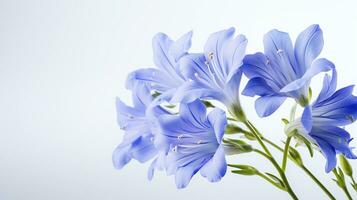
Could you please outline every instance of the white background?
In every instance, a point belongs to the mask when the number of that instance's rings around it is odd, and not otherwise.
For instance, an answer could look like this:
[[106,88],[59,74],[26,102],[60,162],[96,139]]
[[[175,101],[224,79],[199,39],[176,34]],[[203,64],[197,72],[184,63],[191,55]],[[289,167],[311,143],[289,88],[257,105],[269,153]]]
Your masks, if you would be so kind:
[[[121,140],[123,133],[116,124],[115,101],[116,95],[130,104],[130,93],[123,87],[127,73],[140,67],[152,67],[151,37],[158,32],[164,32],[175,38],[190,30],[194,30],[193,51],[200,51],[208,35],[212,32],[233,26],[249,38],[248,54],[262,49],[262,36],[272,28],[288,31],[294,40],[299,32],[312,23],[319,23],[324,31],[325,45],[322,55],[334,61],[339,71],[339,87],[356,83],[357,19],[356,5],[351,1],[264,1],[248,0],[194,1],[190,0],[170,1],[161,0],[141,1],[52,1],[0,0],[0,200],[32,199],[36,200],[55,199],[171,199],[289,199],[286,194],[276,189],[257,177],[245,177],[228,173],[221,182],[213,184],[198,176],[194,177],[187,189],[178,191],[175,187],[173,178],[158,172],[151,183],[146,180],[147,164],[141,165],[134,161],[120,171],[114,170],[111,160],[112,151]],[[287,116],[292,102],[286,102],[275,115],[267,119],[257,119],[251,98],[242,98],[249,116],[266,135],[278,142],[284,138],[280,117]],[[326,199],[325,195],[294,165],[288,164],[288,176],[292,186],[301,199]],[[317,153],[312,160],[302,148],[306,163],[339,199],[344,199],[343,193],[329,180],[332,176],[324,173],[325,160]],[[268,163],[253,155],[244,155],[229,159],[231,163],[254,164],[263,171],[273,170]],[[319,90],[322,75],[312,83],[316,94]],[[356,124],[348,127],[353,136],[357,137]],[[352,161],[353,167],[357,173],[357,161]]]

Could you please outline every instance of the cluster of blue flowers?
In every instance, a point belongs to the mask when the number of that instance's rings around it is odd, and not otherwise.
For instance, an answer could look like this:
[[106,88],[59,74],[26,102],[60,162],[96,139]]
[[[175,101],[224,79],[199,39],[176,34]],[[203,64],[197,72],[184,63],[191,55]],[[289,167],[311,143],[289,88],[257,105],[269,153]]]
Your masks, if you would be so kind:
[[[336,154],[342,154],[347,158],[353,159],[357,158],[353,153],[349,144],[352,139],[350,135],[343,127],[354,122],[357,116],[357,97],[352,95],[353,85],[336,90],[337,73],[334,64],[325,58],[318,58],[324,44],[322,31],[318,25],[312,25],[299,34],[294,45],[287,33],[273,29],[264,36],[264,53],[260,52],[250,55],[245,54],[248,39],[243,35],[234,36],[235,30],[232,28],[211,34],[204,47],[202,53],[190,53],[192,32],[188,32],[176,41],[171,40],[166,34],[158,33],[153,39],[153,47],[155,68],[140,69],[133,72],[127,78],[126,86],[132,93],[133,106],[128,106],[118,98],[116,103],[119,127],[126,132],[121,143],[115,150],[113,156],[114,167],[120,169],[133,159],[142,162],[151,161],[147,178],[152,179],[155,170],[164,170],[169,175],[174,175],[177,187],[182,188],[186,187],[197,172],[212,182],[219,181],[227,171],[226,155],[235,153],[234,147],[225,142],[224,137],[229,120],[247,121],[239,100],[240,94],[247,96],[258,96],[255,102],[256,113],[261,117],[266,117],[274,113],[288,97],[304,108],[302,116],[289,121],[285,128],[287,133],[294,133],[306,139],[327,158],[326,172],[333,170],[336,165]],[[319,73],[326,73],[323,83],[323,87],[316,100],[311,101],[310,80]],[[240,93],[240,84],[243,74],[250,80]],[[226,109],[221,109],[212,105],[212,100],[225,105]]]

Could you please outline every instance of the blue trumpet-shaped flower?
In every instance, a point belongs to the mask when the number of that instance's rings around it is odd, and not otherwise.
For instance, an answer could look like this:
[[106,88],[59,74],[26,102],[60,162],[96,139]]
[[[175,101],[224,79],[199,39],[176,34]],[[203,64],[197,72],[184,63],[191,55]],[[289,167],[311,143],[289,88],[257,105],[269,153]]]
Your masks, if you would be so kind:
[[297,39],[294,48],[288,34],[274,29],[264,36],[264,53],[257,53],[253,55],[248,55],[244,58],[243,73],[250,79],[242,93],[247,96],[260,96],[255,103],[255,107],[257,112],[260,117],[265,117],[270,115],[277,110],[287,97],[293,98],[299,103],[304,106],[308,105],[309,97],[309,85],[312,78],[319,73],[328,71],[334,67],[333,63],[325,59],[316,59],[323,47],[323,36],[322,31],[318,25],[311,25],[300,34]]
[[337,77],[335,69],[333,72],[332,78],[326,74],[323,87],[316,101],[312,105],[305,108],[302,117],[289,124],[286,131],[290,132],[294,129],[297,129],[299,133],[311,142],[319,147],[327,160],[326,168],[326,172],[330,172],[336,165],[336,154],[340,153],[346,157],[352,159],[356,159],[356,157],[351,150],[349,143],[352,139],[349,133],[338,126],[344,126],[353,123],[357,116],[357,97],[352,95],[353,86],[349,86],[336,91],[336,81]]
[[240,68],[245,52],[247,41],[243,35],[239,35],[233,39],[234,32],[234,28],[230,28],[230,29],[217,32],[212,34],[206,43],[204,50],[204,54],[191,54],[182,58],[180,62],[181,71],[188,81],[179,88],[172,100],[174,102],[191,102],[199,98],[208,99],[212,99],[220,101],[230,108],[234,106],[240,107],[239,100],[239,89],[241,77],[241,72]]
[[146,85],[137,83],[133,85],[132,92],[132,97],[134,106],[132,107],[125,105],[121,100],[117,99],[116,103],[117,111],[117,120],[119,125],[121,129],[125,131],[122,143],[116,148],[113,154],[113,163],[116,168],[120,169],[128,163],[132,159],[138,160],[140,162],[145,162],[151,159],[156,156],[158,152],[154,146],[154,136],[152,132],[152,128],[154,123],[154,119],[151,115],[157,116],[163,114],[167,114],[167,112],[159,107],[155,107],[150,114],[146,114],[147,107],[151,104],[152,100],[153,100],[148,87]]
[[198,100],[188,104],[181,104],[180,107],[179,115],[159,115],[159,122],[161,129],[161,134],[155,136],[157,141],[157,147],[165,153],[165,166],[167,174],[171,175],[175,175],[176,184],[178,188],[183,188],[187,186],[192,178],[198,171],[211,182],[219,181],[225,175],[227,167],[222,140],[227,122],[225,112],[216,108],[206,116],[206,107]]
[[188,32],[176,41],[172,41],[168,36],[162,33],[159,33],[154,36],[152,44],[153,46],[153,54],[154,62],[157,68],[150,68],[140,69],[133,72],[129,74],[127,79],[126,86],[129,89],[131,89],[133,84],[137,82],[143,82],[150,86],[150,90],[160,93],[165,100],[169,100],[176,89],[178,87],[184,83],[185,79],[179,70],[179,66],[178,64],[180,59],[187,54],[187,52],[191,45],[192,32]]

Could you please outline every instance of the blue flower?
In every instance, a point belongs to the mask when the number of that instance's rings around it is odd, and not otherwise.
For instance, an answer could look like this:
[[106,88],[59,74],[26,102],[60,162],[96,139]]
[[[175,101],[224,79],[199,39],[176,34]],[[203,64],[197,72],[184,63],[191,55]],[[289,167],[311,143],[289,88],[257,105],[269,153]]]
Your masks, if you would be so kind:
[[116,101],[117,113],[117,120],[120,127],[125,133],[122,143],[116,148],[113,154],[113,163],[116,168],[120,169],[126,165],[132,159],[138,160],[140,162],[145,162],[155,157],[158,153],[157,149],[154,146],[154,136],[152,132],[152,128],[155,121],[152,115],[157,116],[163,114],[167,114],[167,112],[160,107],[155,107],[150,114],[150,115],[146,113],[148,107],[153,100],[148,87],[143,84],[137,83],[133,85],[132,92],[132,96],[134,107],[126,106],[118,97]]
[[300,134],[314,144],[318,146],[327,160],[326,169],[325,167],[326,172],[330,172],[336,165],[336,154],[343,154],[346,158],[355,159],[357,158],[353,153],[349,144],[352,139],[349,133],[340,127],[353,123],[357,116],[357,97],[352,95],[353,86],[348,86],[336,91],[336,83],[337,77],[336,72],[333,68],[332,78],[328,75],[325,76],[323,87],[316,101],[310,106],[305,107],[302,117],[293,122],[288,125],[287,130],[289,132],[294,129],[297,129]]
[[227,164],[225,158],[223,143],[221,144],[227,122],[225,112],[217,108],[206,115],[206,107],[198,100],[188,104],[181,104],[180,107],[179,115],[159,115],[159,123],[162,130],[160,136],[156,136],[157,142],[157,148],[165,152],[165,166],[167,174],[171,175],[175,175],[176,184],[178,188],[183,188],[187,186],[194,175],[199,171],[203,177],[206,177],[209,181],[214,182],[218,181],[226,174]]
[[169,100],[177,88],[185,82],[185,78],[180,73],[178,64],[180,59],[187,54],[187,52],[191,45],[192,32],[188,32],[176,41],[172,41],[168,36],[162,33],[159,33],[155,35],[152,42],[154,55],[153,56],[154,62],[157,68],[150,68],[140,69],[133,72],[129,74],[127,79],[126,86],[130,90],[135,82],[143,82],[150,86],[150,90],[155,91],[162,94],[162,99]]
[[175,95],[172,99],[172,102],[191,102],[199,98],[206,99],[212,99],[220,101],[226,105],[229,108],[236,106],[240,107],[239,98],[239,89],[241,77],[241,72],[240,68],[245,52],[247,41],[243,35],[239,35],[233,39],[234,32],[234,28],[228,29],[214,33],[210,36],[204,47],[204,54],[190,54],[182,58],[180,62],[180,65],[182,73],[187,80],[177,91]]
[[300,34],[297,39],[294,48],[288,34],[274,29],[264,36],[264,53],[257,53],[253,55],[247,55],[244,59],[242,69],[244,74],[250,79],[242,93],[247,96],[260,96],[255,103],[255,107],[257,112],[260,117],[265,117],[270,115],[277,110],[287,97],[294,98],[301,106],[307,106],[309,99],[309,85],[312,78],[319,73],[328,71],[334,67],[333,63],[323,58],[316,59],[320,53],[323,47],[323,36],[322,31],[318,25],[311,25]]

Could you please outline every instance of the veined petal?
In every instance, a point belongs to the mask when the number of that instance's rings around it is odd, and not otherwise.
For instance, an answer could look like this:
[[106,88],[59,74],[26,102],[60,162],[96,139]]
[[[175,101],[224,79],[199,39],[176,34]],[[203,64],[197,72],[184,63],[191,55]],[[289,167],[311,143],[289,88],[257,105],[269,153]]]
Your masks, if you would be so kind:
[[222,101],[224,100],[224,96],[222,92],[223,91],[218,91],[207,86],[199,82],[190,81],[186,82],[182,85],[182,86],[178,88],[175,95],[172,97],[171,102],[174,103],[180,102],[184,103],[188,103],[193,101],[199,98],[209,98],[218,100]]
[[[155,65],[168,74],[173,81],[182,82],[182,77],[178,74],[177,65],[176,59],[180,57],[186,53],[186,48],[190,46],[190,39],[187,39],[187,37],[190,37],[190,34],[186,35],[181,39],[183,40],[179,40],[177,44],[169,38],[166,34],[162,33],[159,33],[154,36],[152,44],[153,44],[154,60]],[[173,47],[173,50],[170,49]]]
[[232,28],[225,30],[221,31],[211,34],[206,43],[204,49],[205,55],[207,60],[214,63],[210,65],[215,74],[216,75],[217,75],[220,80],[220,82],[225,82],[225,77],[227,77],[228,73],[226,66],[225,68],[225,63],[222,61],[224,60],[222,51],[224,46],[225,46],[227,41],[230,41],[234,34],[235,30],[234,28]]
[[264,78],[258,77],[256,77],[249,80],[246,86],[242,92],[243,95],[252,97],[256,95],[263,96],[269,95],[273,93],[274,91],[267,83]]
[[187,187],[187,186],[192,178],[199,170],[202,166],[203,165],[202,160],[203,159],[198,159],[187,165],[188,166],[178,168],[175,174],[175,180],[177,188],[180,189]]
[[227,83],[224,89],[224,92],[225,100],[223,103],[228,107],[234,104],[240,104],[239,95],[240,97],[239,91],[240,93],[240,86],[242,75],[242,71],[241,69],[237,69],[237,71],[231,78]]
[[227,123],[226,113],[222,110],[218,108],[215,108],[214,110],[209,113],[207,117],[214,130],[214,132],[216,136],[217,142],[220,144],[222,140],[222,138],[224,134]]
[[257,112],[257,114],[261,117],[266,117],[270,115],[278,109],[285,100],[288,97],[278,96],[262,96],[255,101],[255,108]]
[[332,77],[331,77],[327,74],[325,75],[323,83],[323,87],[316,101],[316,103],[318,103],[328,98],[335,92],[337,84],[337,73],[335,68],[333,68],[332,71]]
[[301,122],[306,132],[310,132],[312,128],[313,122],[312,115],[312,111],[310,106],[306,106],[304,109],[303,114],[301,120]]
[[322,58],[315,60],[312,64],[312,65],[300,79],[296,79],[296,80],[290,83],[279,91],[285,93],[300,89],[308,83],[309,83],[312,78],[313,77],[321,72],[326,72],[334,68],[335,68],[334,64],[330,61],[326,59]]
[[120,169],[124,167],[126,164],[130,162],[131,158],[132,158],[130,154],[130,150],[131,146],[130,145],[124,146],[119,145],[114,151],[112,157],[113,164],[116,169]]
[[156,155],[157,155],[157,150],[153,145],[153,136],[151,135],[147,136],[143,136],[138,139],[131,144],[131,148],[130,151],[132,158],[139,161],[139,162],[143,163],[151,159]]
[[194,32],[190,31],[189,32],[185,34],[175,42],[172,45],[169,49],[169,53],[170,57],[174,58],[174,61],[177,63],[182,56],[186,55],[191,46],[191,40],[193,33]]
[[328,173],[334,169],[337,163],[336,152],[332,146],[323,140],[316,138],[315,139],[321,149],[323,154],[327,161],[325,168],[326,173]]
[[301,33],[299,35],[296,41],[295,45],[295,49],[294,51],[297,62],[301,69],[299,75],[302,76],[306,70],[310,67],[313,60],[317,58],[317,57],[320,53],[322,49],[324,44],[322,31],[319,26],[315,24],[310,26]]
[[296,72],[298,67],[296,63],[295,58],[293,54],[293,48],[291,40],[288,33],[282,32],[275,29],[266,34],[264,37],[264,50],[266,55],[269,59],[270,64],[275,72],[277,76],[273,78],[276,78],[281,83],[289,83],[297,78],[297,74]]
[[180,107],[180,116],[184,119],[190,122],[195,126],[204,128],[205,126],[204,121],[205,123],[206,115],[206,108],[204,104],[198,99],[188,104],[181,104]]
[[128,75],[126,82],[126,88],[129,89],[133,89],[134,85],[138,83],[145,83],[150,86],[151,90],[156,90],[160,92],[166,91],[167,90],[179,86],[181,82],[182,84],[182,80],[177,81],[176,79],[170,76],[164,71],[152,68],[148,68],[144,69],[140,69],[132,72]]
[[245,55],[246,46],[248,41],[244,35],[239,35],[231,41],[230,42],[226,42],[223,48],[223,62],[227,72],[226,82],[229,82],[233,76],[237,73],[238,68],[243,64],[243,59]]
[[220,180],[225,174],[227,169],[227,165],[225,157],[224,149],[222,145],[217,149],[217,150],[213,157],[200,169],[200,172],[202,176],[207,178],[210,182],[216,182]]
[[145,111],[146,107],[149,106],[152,101],[152,96],[148,87],[146,84],[141,84],[139,83],[134,86],[135,88],[132,90],[136,91],[132,93],[132,98],[134,105],[134,107],[140,110]]

